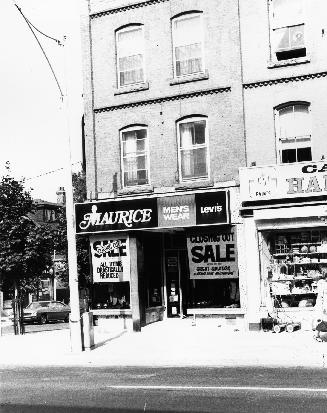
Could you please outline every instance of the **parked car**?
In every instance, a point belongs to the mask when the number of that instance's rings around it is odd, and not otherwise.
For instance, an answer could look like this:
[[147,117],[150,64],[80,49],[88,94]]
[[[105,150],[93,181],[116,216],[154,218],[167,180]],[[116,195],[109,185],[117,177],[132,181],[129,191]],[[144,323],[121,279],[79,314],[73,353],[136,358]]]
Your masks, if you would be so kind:
[[39,301],[30,303],[24,310],[24,322],[37,322],[41,324],[45,324],[51,321],[62,321],[67,322],[69,321],[70,307],[67,305],[58,301]]

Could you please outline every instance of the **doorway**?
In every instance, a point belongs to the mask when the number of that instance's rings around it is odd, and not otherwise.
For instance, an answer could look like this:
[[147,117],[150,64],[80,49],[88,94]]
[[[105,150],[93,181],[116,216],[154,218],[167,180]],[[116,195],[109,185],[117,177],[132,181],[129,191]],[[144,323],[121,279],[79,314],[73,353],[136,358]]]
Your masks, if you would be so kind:
[[186,250],[166,250],[165,255],[166,286],[167,290],[167,317],[182,317],[187,315],[187,282],[189,275],[187,252]]

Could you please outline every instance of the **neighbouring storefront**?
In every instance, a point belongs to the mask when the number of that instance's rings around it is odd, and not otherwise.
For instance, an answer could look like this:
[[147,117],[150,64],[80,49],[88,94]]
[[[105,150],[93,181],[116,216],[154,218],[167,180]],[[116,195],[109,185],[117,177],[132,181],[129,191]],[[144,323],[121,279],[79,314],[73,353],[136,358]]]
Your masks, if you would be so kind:
[[109,200],[76,204],[76,233],[89,235],[93,282],[91,305],[94,315],[100,319],[105,318],[138,330],[144,325],[168,317],[178,317],[193,316],[204,318],[214,317],[218,323],[243,327],[246,304],[244,283],[240,281],[239,244],[238,240],[242,238],[242,224],[239,218],[238,191],[236,187],[226,190],[201,191],[168,196]]
[[241,168],[240,175],[242,210],[247,251],[247,262],[248,296],[250,326],[259,328],[261,320],[269,315],[283,323],[299,323],[303,329],[310,329],[311,325],[317,293],[317,282],[327,271],[327,164],[320,162],[298,163],[259,167]]

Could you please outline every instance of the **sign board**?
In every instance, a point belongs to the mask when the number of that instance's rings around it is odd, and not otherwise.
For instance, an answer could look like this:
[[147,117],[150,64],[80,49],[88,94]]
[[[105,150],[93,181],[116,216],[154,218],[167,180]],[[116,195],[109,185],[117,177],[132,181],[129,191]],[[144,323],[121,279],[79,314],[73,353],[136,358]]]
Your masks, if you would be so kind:
[[223,279],[238,278],[237,242],[236,241],[236,230],[234,226],[219,227],[214,231],[204,231],[200,233],[191,233],[187,235],[187,244],[190,275],[190,279]]
[[93,202],[84,203],[75,205],[76,229],[76,234],[142,229],[155,228],[186,227],[199,225],[228,224],[230,219],[228,191],[210,191],[203,193],[187,194],[154,198]]
[[75,204],[76,226],[76,233],[89,233],[136,229],[141,229],[157,227],[158,223],[157,210],[157,200],[153,198],[144,199],[96,202],[93,203]]
[[189,226],[195,225],[196,220],[195,213],[195,208],[194,193],[189,195],[183,195],[167,197],[158,198],[158,227],[164,227]]
[[92,260],[93,274],[93,282],[113,282],[130,281],[130,263],[129,240],[128,236],[106,235],[101,237],[90,237],[90,243]]
[[327,195],[327,164],[323,162],[300,162],[302,163],[287,164],[258,167],[240,168],[240,184],[241,198],[242,202],[264,200],[303,197],[312,197],[322,195]]

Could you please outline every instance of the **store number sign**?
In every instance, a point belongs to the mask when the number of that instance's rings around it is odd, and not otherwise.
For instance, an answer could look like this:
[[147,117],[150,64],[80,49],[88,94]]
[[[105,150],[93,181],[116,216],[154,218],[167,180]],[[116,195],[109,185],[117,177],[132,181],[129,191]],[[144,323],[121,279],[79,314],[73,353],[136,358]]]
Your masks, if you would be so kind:
[[111,236],[105,236],[101,237],[95,237],[90,240],[92,260],[93,274],[93,282],[114,282],[129,281],[130,275],[130,264],[129,241],[128,236],[123,237]]
[[213,279],[238,278],[237,245],[235,227],[231,226],[224,229],[220,229],[214,232],[203,232],[195,234],[189,234],[187,238],[188,257],[189,261],[190,277],[192,279]]

